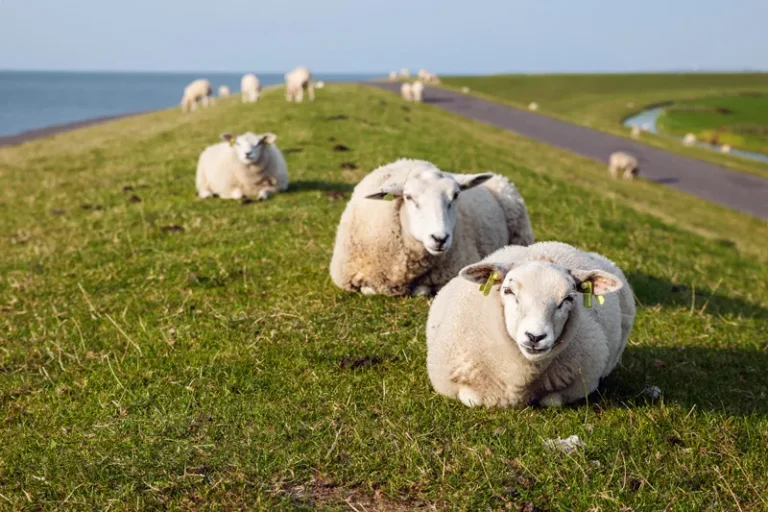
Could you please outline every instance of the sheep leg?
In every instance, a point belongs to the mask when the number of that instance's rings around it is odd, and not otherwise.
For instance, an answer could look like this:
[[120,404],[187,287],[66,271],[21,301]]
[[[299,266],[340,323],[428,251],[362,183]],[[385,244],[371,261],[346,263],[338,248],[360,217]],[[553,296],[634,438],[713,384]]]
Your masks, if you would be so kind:
[[229,197],[232,199],[240,199],[244,197],[243,191],[239,188],[235,188],[231,193]]
[[315,98],[314,93],[314,87],[312,82],[310,81],[308,84],[307,89],[308,97],[310,101],[314,101]]
[[609,171],[611,176],[614,178],[616,178],[618,174],[618,170],[616,166],[612,164],[609,167]]
[[299,103],[303,102],[303,88],[299,87],[295,92],[295,100],[298,104]]

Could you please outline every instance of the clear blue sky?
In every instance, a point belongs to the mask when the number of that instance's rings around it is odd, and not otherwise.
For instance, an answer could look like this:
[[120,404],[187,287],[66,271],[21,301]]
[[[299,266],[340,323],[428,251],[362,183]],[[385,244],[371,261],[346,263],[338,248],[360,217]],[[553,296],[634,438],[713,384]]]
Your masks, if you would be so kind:
[[170,71],[283,71],[303,63],[318,72],[382,72],[405,67],[416,69],[422,67],[441,73],[686,70],[695,68],[721,70],[768,69],[768,0],[463,0],[270,0],[0,0],[0,69],[131,70]]

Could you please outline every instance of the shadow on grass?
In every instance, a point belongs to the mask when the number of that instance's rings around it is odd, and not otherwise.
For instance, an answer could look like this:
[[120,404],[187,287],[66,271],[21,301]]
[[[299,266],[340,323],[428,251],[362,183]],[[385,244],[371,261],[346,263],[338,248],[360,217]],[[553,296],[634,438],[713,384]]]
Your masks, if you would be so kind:
[[754,318],[768,318],[768,310],[758,305],[740,299],[718,294],[716,289],[700,287],[693,288],[681,283],[676,283],[640,272],[629,272],[627,277],[639,302],[645,307],[662,306],[692,308],[694,314],[730,315]]
[[353,184],[333,182],[318,180],[298,180],[290,183],[287,191],[288,193],[310,191],[348,192],[352,191],[354,187]]

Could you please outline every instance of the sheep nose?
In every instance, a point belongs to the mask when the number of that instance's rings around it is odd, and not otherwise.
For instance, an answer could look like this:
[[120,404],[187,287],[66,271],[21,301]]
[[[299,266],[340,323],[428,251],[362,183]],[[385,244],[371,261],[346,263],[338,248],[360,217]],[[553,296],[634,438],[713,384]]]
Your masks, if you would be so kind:
[[526,331],[525,333],[528,338],[532,344],[535,344],[540,341],[544,339],[547,335],[545,334],[535,335],[531,333]]
[[450,236],[449,234],[430,234],[431,238],[441,247],[447,242]]

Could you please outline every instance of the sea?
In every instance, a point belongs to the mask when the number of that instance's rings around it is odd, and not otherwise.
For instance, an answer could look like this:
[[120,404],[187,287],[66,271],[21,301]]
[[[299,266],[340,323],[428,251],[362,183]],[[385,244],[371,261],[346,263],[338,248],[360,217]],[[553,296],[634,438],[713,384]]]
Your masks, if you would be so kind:
[[[238,91],[243,73],[175,73],[101,72],[0,71],[0,137],[18,134],[47,127],[103,117],[150,111],[178,106],[185,86],[197,78],[206,78],[210,80],[216,93],[220,85],[227,85],[234,94]],[[329,82],[351,82],[369,80],[383,75],[363,74],[320,74],[313,74],[313,79]],[[256,73],[263,87],[283,82],[283,73]]]

